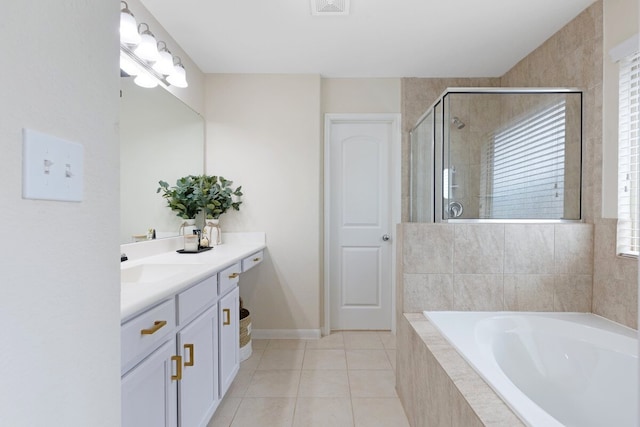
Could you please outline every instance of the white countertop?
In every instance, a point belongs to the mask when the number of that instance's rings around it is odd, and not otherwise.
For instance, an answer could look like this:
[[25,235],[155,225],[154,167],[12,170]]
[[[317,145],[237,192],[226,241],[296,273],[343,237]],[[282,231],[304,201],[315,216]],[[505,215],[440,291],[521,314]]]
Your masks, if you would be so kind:
[[131,268],[137,265],[150,264],[189,265],[188,271],[167,278],[167,279],[150,283],[121,283],[121,321],[125,320],[137,313],[160,302],[172,297],[184,289],[194,284],[266,247],[264,233],[230,233],[227,235],[223,234],[224,244],[216,246],[211,250],[196,254],[181,254],[174,251],[166,252],[155,255],[122,262],[121,269]]

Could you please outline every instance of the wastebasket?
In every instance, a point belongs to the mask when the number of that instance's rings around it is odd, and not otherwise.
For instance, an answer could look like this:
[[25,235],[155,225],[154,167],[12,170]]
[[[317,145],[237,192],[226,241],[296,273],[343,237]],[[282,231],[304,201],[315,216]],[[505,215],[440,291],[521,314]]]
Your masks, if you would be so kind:
[[244,361],[250,357],[252,353],[251,334],[251,319],[249,310],[243,307],[243,303],[240,297],[240,329],[240,339],[239,337],[240,345],[240,361]]

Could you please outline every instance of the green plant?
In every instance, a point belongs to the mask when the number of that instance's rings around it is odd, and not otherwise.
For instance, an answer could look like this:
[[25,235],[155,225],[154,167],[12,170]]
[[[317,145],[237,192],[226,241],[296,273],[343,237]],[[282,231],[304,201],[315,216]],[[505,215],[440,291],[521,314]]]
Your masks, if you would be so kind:
[[197,191],[201,200],[201,206],[205,214],[205,218],[210,218],[217,219],[231,208],[239,212],[240,201],[234,201],[233,195],[239,197],[243,195],[240,186],[235,189],[232,188],[233,182],[222,177],[204,175],[200,177],[200,186]]
[[175,212],[178,217],[185,219],[195,218],[202,209],[200,194],[199,190],[201,177],[190,175],[178,179],[175,186],[169,187],[168,183],[164,181],[159,181],[160,186],[157,190],[157,194],[162,191],[162,195],[167,201],[168,207]]

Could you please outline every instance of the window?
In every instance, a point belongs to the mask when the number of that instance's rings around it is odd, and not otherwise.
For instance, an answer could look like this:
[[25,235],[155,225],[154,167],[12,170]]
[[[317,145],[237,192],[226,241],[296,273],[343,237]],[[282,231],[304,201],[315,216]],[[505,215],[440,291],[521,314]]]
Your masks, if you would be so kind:
[[639,93],[640,85],[640,52],[636,52],[620,60],[619,91],[618,151],[618,215],[617,238],[617,254],[638,256],[640,249],[640,236],[638,198],[638,189],[639,143],[640,97]]
[[483,153],[482,166],[482,185],[486,201],[481,209],[482,217],[493,218],[522,218],[551,219],[562,218],[564,211],[564,174],[565,164],[566,102],[562,100],[522,120],[495,134]]

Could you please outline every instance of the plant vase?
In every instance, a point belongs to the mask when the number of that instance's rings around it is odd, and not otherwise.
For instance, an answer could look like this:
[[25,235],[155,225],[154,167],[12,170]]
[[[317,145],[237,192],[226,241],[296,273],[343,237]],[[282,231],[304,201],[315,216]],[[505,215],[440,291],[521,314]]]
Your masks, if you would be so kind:
[[195,218],[191,219],[183,219],[183,221],[179,229],[179,234],[184,236],[185,235],[191,235],[196,228],[196,222]]
[[219,219],[206,219],[205,222],[204,232],[208,237],[210,246],[213,246],[222,244],[221,234],[221,230],[219,224]]

